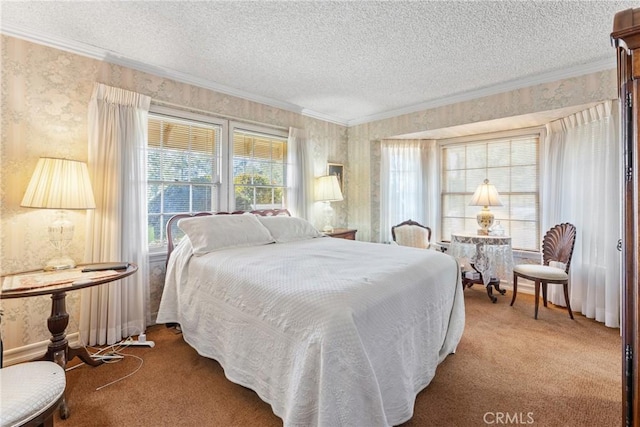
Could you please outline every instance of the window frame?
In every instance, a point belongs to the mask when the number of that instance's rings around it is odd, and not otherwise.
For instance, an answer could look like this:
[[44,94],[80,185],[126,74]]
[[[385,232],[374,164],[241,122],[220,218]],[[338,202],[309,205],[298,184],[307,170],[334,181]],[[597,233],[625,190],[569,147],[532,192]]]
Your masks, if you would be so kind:
[[535,236],[536,248],[518,248],[514,246],[514,250],[525,252],[539,252],[541,248],[540,234],[543,208],[542,192],[541,163],[543,144],[546,134],[546,130],[544,126],[531,127],[512,130],[492,132],[438,140],[438,179],[439,193],[437,223],[439,241],[446,242],[450,242],[450,239],[444,240],[444,234],[443,195],[444,183],[443,176],[444,172],[443,165],[444,158],[443,153],[444,148],[455,145],[463,145],[477,143],[485,143],[491,140],[515,139],[525,137],[533,137],[538,139],[536,160],[537,186],[536,198],[537,206],[535,229]]
[[[227,145],[225,141],[228,137],[228,121],[189,112],[180,112],[164,107],[152,105],[149,112],[149,119],[153,118],[170,120],[196,125],[200,124],[204,126],[216,126],[220,128],[220,138],[219,136],[220,149],[217,160],[218,164],[216,166],[217,172],[216,176],[222,177],[224,165],[224,147]],[[212,178],[211,184],[197,184],[216,188],[217,194],[217,200],[211,200],[213,209],[219,204],[219,209],[223,209],[222,205],[226,199],[225,186],[221,184],[220,179]],[[166,243],[154,245],[148,243],[148,249],[150,253],[160,253],[166,251]],[[155,214],[148,213],[148,219],[150,215],[160,215],[160,217],[168,215],[168,213],[163,212],[164,207],[162,201],[159,214]],[[150,164],[147,157],[146,168]],[[161,180],[159,182],[161,186],[165,181]],[[147,141],[147,150],[149,150],[148,139]],[[165,234],[163,241],[167,238]],[[184,184],[188,186],[193,184]]]
[[[210,184],[217,187],[218,200],[211,203],[214,210],[216,202],[218,211],[230,212],[235,210],[235,199],[233,177],[233,137],[235,129],[271,137],[283,138],[288,145],[288,129],[244,122],[216,116],[211,116],[190,111],[177,110],[173,108],[152,104],[149,111],[149,117],[167,118],[179,121],[199,123],[206,125],[220,126],[220,145],[218,179]],[[166,252],[167,245],[148,245],[149,254],[160,254]],[[288,160],[285,156],[284,186],[282,187],[285,194],[289,187],[288,178]],[[287,198],[283,194],[283,204]]]
[[[234,174],[233,168],[234,156],[233,147],[235,131],[242,131],[277,138],[281,138],[285,140],[285,144],[288,144],[288,132],[283,130],[276,129],[234,121],[229,122],[227,153],[226,164],[228,169],[226,174],[227,180],[230,184],[228,188],[227,203],[231,210],[236,210],[235,201]],[[283,194],[283,204],[286,199],[285,196],[288,186],[287,180],[289,163],[285,153],[284,164],[285,169],[283,178],[284,182],[282,189],[285,194]],[[286,147],[287,151],[290,148]]]

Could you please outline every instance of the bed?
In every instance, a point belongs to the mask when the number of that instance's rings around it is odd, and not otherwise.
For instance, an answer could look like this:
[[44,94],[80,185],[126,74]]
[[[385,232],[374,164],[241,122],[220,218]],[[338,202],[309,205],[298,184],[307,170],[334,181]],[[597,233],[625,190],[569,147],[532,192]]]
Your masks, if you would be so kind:
[[228,380],[253,389],[288,426],[395,426],[412,418],[415,396],[430,383],[439,363],[456,350],[464,328],[464,303],[458,265],[454,258],[438,251],[325,237],[304,220],[281,214],[287,211],[262,211],[247,215],[204,215],[196,217],[175,216],[168,225],[169,230],[177,223],[186,236],[171,250],[157,323],[179,323],[185,341],[201,355],[219,361]]

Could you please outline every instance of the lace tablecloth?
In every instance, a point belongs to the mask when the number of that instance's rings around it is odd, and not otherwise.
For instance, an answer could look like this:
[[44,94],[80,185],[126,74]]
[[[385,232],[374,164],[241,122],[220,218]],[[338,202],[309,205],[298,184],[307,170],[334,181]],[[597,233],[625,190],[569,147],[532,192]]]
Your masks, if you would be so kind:
[[511,237],[507,236],[489,236],[464,233],[452,233],[451,237],[450,254],[458,260],[460,264],[467,270],[471,270],[471,264],[474,264],[476,270],[482,274],[484,285],[487,286],[491,278],[498,278],[506,280],[508,284],[512,280],[513,270],[513,259],[511,243]]

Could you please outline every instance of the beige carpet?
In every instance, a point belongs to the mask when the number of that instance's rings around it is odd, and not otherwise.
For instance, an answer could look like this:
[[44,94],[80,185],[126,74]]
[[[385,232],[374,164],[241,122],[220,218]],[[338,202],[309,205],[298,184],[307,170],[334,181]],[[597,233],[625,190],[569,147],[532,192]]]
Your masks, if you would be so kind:
[[[404,426],[468,426],[511,425],[593,427],[621,425],[621,366],[619,329],[610,329],[578,314],[573,322],[563,307],[540,307],[539,320],[533,320],[533,297],[520,293],[514,307],[509,306],[511,295],[500,296],[496,305],[490,302],[482,288],[465,289],[466,328],[456,354],[449,356],[439,367],[431,384],[418,395],[413,418]],[[67,398],[72,414],[67,420],[55,419],[56,426],[281,426],[282,422],[254,392],[227,380],[219,363],[200,356],[182,340],[181,335],[163,326],[156,326],[148,330],[148,339],[156,341],[155,348],[137,347],[125,351],[143,358],[142,367],[131,376],[96,392],[97,388],[132,372],[141,364],[138,360],[128,357],[120,362],[96,367],[82,366],[68,372]]]

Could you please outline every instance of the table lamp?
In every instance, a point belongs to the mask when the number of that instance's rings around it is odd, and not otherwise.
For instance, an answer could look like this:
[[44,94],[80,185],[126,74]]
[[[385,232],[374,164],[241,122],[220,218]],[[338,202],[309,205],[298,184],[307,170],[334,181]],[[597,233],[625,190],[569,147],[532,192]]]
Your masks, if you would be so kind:
[[483,208],[476,216],[478,225],[480,227],[477,232],[478,235],[489,235],[489,229],[492,225],[494,221],[494,214],[489,210],[489,206],[501,206],[503,205],[499,198],[499,195],[494,185],[490,184],[488,179],[485,179],[483,183],[478,186],[468,206],[482,206]]
[[332,232],[333,230],[331,223],[334,211],[330,203],[333,201],[342,201],[343,197],[341,192],[339,183],[336,175],[327,175],[316,178],[315,189],[315,200],[324,203],[323,213],[326,224],[323,229],[324,232]]
[[66,254],[66,250],[72,240],[74,231],[74,224],[68,219],[66,210],[87,209],[96,208],[86,163],[67,159],[53,158],[44,157],[39,159],[20,206],[25,207],[47,209],[57,209],[56,218],[48,228],[48,233],[50,242],[57,252],[57,256],[46,262],[45,270],[52,270],[72,268],[77,264]]

